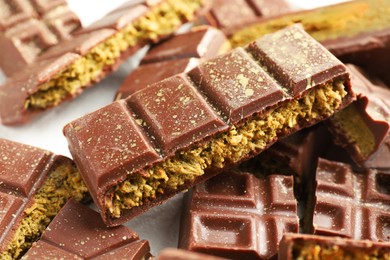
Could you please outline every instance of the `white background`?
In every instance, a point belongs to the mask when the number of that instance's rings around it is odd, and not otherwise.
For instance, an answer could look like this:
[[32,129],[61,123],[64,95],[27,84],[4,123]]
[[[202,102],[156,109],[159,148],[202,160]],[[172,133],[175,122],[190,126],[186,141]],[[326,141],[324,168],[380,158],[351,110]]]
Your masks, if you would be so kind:
[[[67,102],[52,110],[47,112],[42,116],[26,125],[17,127],[7,127],[0,125],[0,138],[4,138],[28,144],[49,150],[55,153],[70,156],[67,146],[67,142],[62,133],[62,129],[65,124],[85,114],[96,110],[112,102],[115,92],[125,77],[137,64],[137,58],[132,58],[122,65],[119,70],[91,88],[83,92],[83,94],[71,102]],[[180,214],[182,195],[178,195],[163,205],[155,208],[126,224],[135,230],[141,238],[149,240],[152,249],[152,253],[155,254],[165,247],[176,247],[177,245]],[[126,0],[113,0],[109,1],[103,0],[68,0],[69,6],[80,18],[84,27],[99,18],[125,1]],[[341,0],[288,0],[297,8],[312,8],[332,3],[341,2]],[[5,78],[0,72],[0,83],[4,82]],[[140,52],[138,56],[143,55]]]

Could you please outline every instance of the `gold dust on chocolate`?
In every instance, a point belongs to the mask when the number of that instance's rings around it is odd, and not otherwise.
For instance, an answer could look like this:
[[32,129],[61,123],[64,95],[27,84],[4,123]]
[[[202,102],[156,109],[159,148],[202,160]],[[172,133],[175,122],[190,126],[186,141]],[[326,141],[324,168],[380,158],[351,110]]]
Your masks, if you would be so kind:
[[[199,179],[210,176],[210,169],[221,169],[235,164],[258,153],[269,146],[279,138],[311,125],[330,116],[351,101],[350,85],[346,68],[319,44],[306,42],[313,40],[298,27],[293,26],[265,39],[202,63],[189,72],[163,80],[135,93],[126,99],[118,101],[67,125],[64,129],[73,156],[78,164],[95,199],[98,203],[106,222],[110,225],[115,225],[131,215],[123,215],[133,209],[138,214],[154,202],[168,197],[195,184]],[[280,48],[289,48],[291,57],[287,57],[279,51],[269,51],[267,43],[271,37],[278,37]],[[303,52],[302,58],[296,62],[313,63],[313,67],[308,68],[304,65],[281,62],[280,56],[292,59]],[[291,35],[301,34],[302,39],[298,40]],[[318,60],[317,55],[325,56]]]

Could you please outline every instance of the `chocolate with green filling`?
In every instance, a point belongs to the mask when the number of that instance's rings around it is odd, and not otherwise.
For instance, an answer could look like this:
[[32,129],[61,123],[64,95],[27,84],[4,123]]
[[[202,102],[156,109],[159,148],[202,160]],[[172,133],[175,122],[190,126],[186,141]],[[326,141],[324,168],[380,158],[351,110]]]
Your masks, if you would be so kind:
[[206,61],[187,73],[168,78],[135,93],[124,100],[117,101],[97,111],[75,120],[64,127],[64,133],[68,140],[70,150],[107,225],[117,225],[180,192],[242,161],[258,154],[280,138],[325,119],[351,102],[354,96],[351,90],[349,76],[345,66],[298,26],[293,26],[264,37],[244,48],[238,48],[229,53]]
[[278,259],[285,260],[290,260],[295,259],[299,260],[308,259],[332,259],[336,260],[353,259],[361,259],[384,260],[390,259],[390,244],[386,243],[374,242],[366,240],[356,240],[337,237],[328,237],[312,235],[298,234],[285,234],[280,244]]
[[0,138],[0,259],[14,259],[18,258],[31,246],[34,241],[38,240],[44,230],[68,199],[72,197],[80,201],[86,196],[87,190],[76,167],[71,160],[65,157],[55,155],[48,151]]
[[[36,115],[80,94],[84,89],[99,81],[109,73],[115,70],[128,57],[141,47],[148,43],[155,42],[171,34],[184,22],[193,19],[196,14],[205,4],[208,0],[167,0],[163,1],[153,1],[153,6],[144,1],[138,2],[130,2],[120,7],[89,27],[77,32],[77,37],[69,41],[63,42],[56,46],[48,53],[41,56],[39,60],[11,78],[0,89],[0,116],[3,124],[12,125],[24,123]],[[72,59],[64,58],[71,55]]]

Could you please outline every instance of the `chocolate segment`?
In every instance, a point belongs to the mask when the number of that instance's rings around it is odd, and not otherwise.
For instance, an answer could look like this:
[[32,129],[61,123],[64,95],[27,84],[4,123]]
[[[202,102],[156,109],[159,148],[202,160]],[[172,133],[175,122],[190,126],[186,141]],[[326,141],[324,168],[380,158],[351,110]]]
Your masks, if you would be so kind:
[[362,70],[353,65],[349,64],[348,68],[351,74],[354,90],[357,95],[357,100],[349,107],[332,117],[329,121],[331,125],[330,129],[334,134],[336,138],[335,142],[346,149],[350,153],[352,158],[358,165],[372,168],[390,168],[389,162],[386,158],[390,153],[388,145],[389,139],[390,107],[389,98],[390,100],[390,90],[385,86],[374,79],[367,77]]
[[228,1],[220,0],[214,0],[210,10],[204,17],[207,23],[222,30],[225,34],[230,35],[235,27],[255,21],[260,17],[265,17],[278,15],[290,12],[292,9],[290,5],[286,1],[282,0],[267,1],[265,0],[232,0]]
[[[0,108],[2,112],[1,119],[3,124],[12,125],[25,123],[34,116],[80,94],[85,88],[94,84],[119,67],[119,65],[140,48],[151,42],[155,42],[171,34],[183,23],[193,18],[196,14],[206,3],[202,0],[183,0],[179,2],[171,0],[156,1],[151,5],[143,1],[134,5],[130,4],[122,6],[102,18],[101,24],[93,24],[88,28],[77,31],[77,38],[59,43],[50,53],[40,56],[38,63],[32,64],[9,80],[5,85],[0,87]],[[35,75],[30,73],[39,63],[48,60],[56,62],[65,55],[74,55],[76,54],[81,56],[61,69],[54,66],[52,76],[39,81],[35,80]],[[18,81],[22,78],[29,79],[18,85],[28,85],[29,91],[25,91],[24,87],[12,91],[11,96],[9,93],[13,87],[16,77]],[[6,102],[12,102],[14,110],[2,105]],[[143,11],[139,11],[139,6]]]
[[280,29],[295,23],[301,23],[306,31],[314,38],[323,44],[327,49],[344,62],[356,64],[385,81],[385,83],[390,84],[390,77],[388,73],[387,57],[389,56],[390,46],[390,21],[388,18],[388,10],[390,6],[390,0],[384,0],[375,1],[369,0],[357,0],[330,6],[321,7],[316,9],[291,13],[281,16],[265,19],[260,19],[250,23],[243,24],[231,36],[230,41],[233,47],[243,46],[263,35]]
[[49,1],[21,0],[15,1],[7,0],[2,2],[0,18],[0,47],[3,51],[0,54],[0,68],[4,71],[7,76],[12,76],[26,66],[32,63],[43,53],[48,49],[63,40],[71,38],[72,33],[82,26],[77,16],[69,10],[66,1]]
[[390,245],[387,243],[371,242],[373,241],[348,239],[337,237],[328,237],[300,234],[285,234],[280,244],[280,247],[278,259],[284,260],[299,259],[325,259],[331,257],[337,259],[386,259],[390,258]]
[[[390,202],[389,185],[390,175],[387,171],[371,170],[367,170],[361,173],[355,173],[349,165],[338,162],[334,162],[323,159],[319,159],[316,176],[317,188],[316,186],[314,205],[311,205],[314,213],[312,223],[312,230],[315,234],[339,236],[355,239],[368,239],[374,241],[390,241]],[[306,213],[310,216],[310,211]]]
[[49,259],[50,255],[57,258],[76,259],[106,259],[110,258],[117,259],[149,259],[150,255],[149,243],[145,240],[140,240],[137,234],[130,229],[124,226],[120,226],[113,228],[109,228],[105,226],[97,212],[72,200],[70,200],[61,210],[44,232],[41,239],[33,245],[31,249],[26,253],[22,259]]
[[69,198],[73,197],[78,200],[82,200],[87,195],[87,190],[75,166],[71,160],[65,157],[55,155],[50,152],[37,148],[3,139],[0,139],[0,259],[13,259],[18,258],[31,246],[34,241],[38,240],[42,232]]
[[195,187],[188,197],[187,207],[183,213],[179,242],[179,247],[192,251],[201,252],[233,259],[269,259],[277,255],[279,242],[285,232],[298,232],[297,206],[293,192],[293,180],[292,176],[273,175],[257,178],[250,173],[234,172],[229,171],[221,174]]
[[196,260],[227,260],[227,258],[223,258],[205,254],[193,252],[186,250],[170,248],[166,248],[161,251],[154,259],[159,260],[189,260],[187,259]]
[[214,57],[227,51],[230,49],[226,38],[221,31],[211,27],[205,26],[194,27],[190,32],[177,35],[151,48],[141,61],[141,65],[129,74],[119,89],[116,95],[116,100],[128,97],[131,94],[151,84],[159,81],[171,76],[188,71],[199,64],[199,60]]
[[[116,225],[143,212],[147,209],[162,202],[177,193],[211,177],[224,169],[254,156],[267,148],[279,138],[293,133],[299,129],[308,127],[328,117],[351,102],[353,98],[351,91],[347,70],[341,71],[342,65],[331,62],[331,54],[317,44],[316,55],[320,49],[326,63],[318,67],[327,71],[318,75],[328,75],[328,79],[323,78],[319,86],[311,85],[299,94],[295,85],[280,85],[270,73],[266,63],[261,67],[258,60],[241,47],[230,53],[206,61],[186,74],[176,75],[137,92],[125,100],[120,100],[70,123],[64,129],[72,155],[81,170],[94,199],[107,225]],[[300,39],[306,42],[311,38],[298,27],[291,27],[276,33],[281,48],[287,48],[292,41],[279,35],[300,35]],[[137,140],[141,140],[145,147],[149,147],[146,153],[144,149],[138,150]],[[100,167],[102,161],[110,161],[110,169]],[[290,54],[294,56],[299,52],[311,51],[299,45],[302,48]],[[222,63],[225,69],[213,72]],[[219,92],[220,86],[224,87],[223,92]],[[293,74],[294,70],[284,70]],[[132,126],[139,124],[138,129]]]

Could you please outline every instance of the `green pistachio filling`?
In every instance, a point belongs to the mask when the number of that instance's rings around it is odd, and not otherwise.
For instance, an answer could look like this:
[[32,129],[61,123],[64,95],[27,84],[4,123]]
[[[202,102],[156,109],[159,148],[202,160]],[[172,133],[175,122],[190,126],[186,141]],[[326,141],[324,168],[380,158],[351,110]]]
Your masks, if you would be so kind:
[[349,2],[344,4],[324,7],[306,12],[288,14],[278,18],[271,19],[267,21],[258,23],[247,27],[234,33],[230,40],[233,48],[245,45],[257,39],[265,34],[273,32],[295,23],[301,23],[306,31],[314,38],[318,41],[322,41],[334,39],[341,37],[351,37],[366,32],[384,29],[390,27],[390,0],[359,0]]
[[71,198],[81,201],[87,193],[87,189],[81,178],[81,177],[75,166],[68,164],[64,164],[55,168],[49,175],[43,186],[40,189],[35,195],[33,204],[29,208],[25,209],[23,218],[16,230],[15,234],[5,250],[0,253],[0,259],[14,259],[19,258],[21,254],[31,247],[32,243],[38,240],[43,232],[51,221],[59,211],[64,204]]
[[28,97],[25,101],[25,109],[43,109],[57,105],[67,98],[76,94],[84,87],[90,85],[99,80],[104,70],[118,62],[122,53],[139,43],[145,40],[154,40],[162,36],[168,35],[172,33],[181,25],[183,21],[192,20],[197,10],[199,10],[203,4],[203,0],[169,0],[157,5],[144,15],[125,27],[124,28],[93,48],[85,55],[67,67],[47,82],[39,86],[39,90]]
[[315,260],[327,259],[338,260],[390,260],[390,253],[381,252],[380,250],[370,250],[370,252],[366,252],[363,250],[356,249],[356,250],[347,249],[335,245],[333,246],[325,246],[319,245],[315,243],[304,243],[303,245],[299,244],[294,244],[293,249],[293,259],[300,260],[310,259]]
[[333,116],[332,120],[336,125],[337,128],[344,132],[348,139],[348,143],[355,144],[357,149],[363,156],[365,158],[373,152],[375,148],[375,138],[374,134],[370,130],[365,123],[354,105],[351,105]]
[[155,199],[158,194],[163,194],[169,191],[176,190],[186,183],[191,182],[196,178],[204,174],[206,169],[211,167],[222,168],[228,163],[235,163],[252,153],[263,149],[276,138],[282,136],[289,129],[294,127],[300,122],[311,121],[317,118],[330,116],[340,107],[343,98],[347,95],[342,82],[335,82],[310,90],[302,98],[290,101],[267,113],[252,119],[240,126],[233,126],[226,132],[220,134],[210,141],[198,147],[188,150],[179,152],[171,158],[156,165],[148,170],[146,175],[133,175],[115,187],[107,194],[105,203],[112,217],[119,218],[122,210],[143,205],[146,201]]

